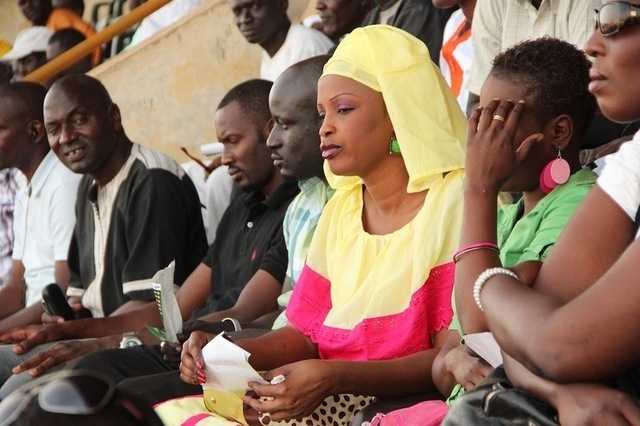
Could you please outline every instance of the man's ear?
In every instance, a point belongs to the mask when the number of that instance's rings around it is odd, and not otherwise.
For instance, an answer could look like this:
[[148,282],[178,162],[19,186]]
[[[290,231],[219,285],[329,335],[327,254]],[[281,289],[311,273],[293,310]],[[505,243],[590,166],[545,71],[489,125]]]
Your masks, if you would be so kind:
[[265,141],[266,141],[275,125],[275,120],[274,118],[270,118],[269,120],[263,128],[262,131],[263,136]]
[[119,132],[123,130],[121,119],[121,113],[118,106],[115,104],[113,104],[109,107],[108,112],[109,117],[113,123],[113,127],[114,131]]
[[286,13],[288,9],[288,0],[275,0],[277,1],[276,5],[277,3],[278,8],[284,12],[286,15]]
[[38,143],[43,136],[45,131],[44,128],[44,124],[39,120],[33,120],[27,124],[31,143]]
[[572,139],[574,130],[573,121],[567,114],[563,114],[558,116],[551,121],[552,129],[553,145],[560,150],[564,150],[571,140]]

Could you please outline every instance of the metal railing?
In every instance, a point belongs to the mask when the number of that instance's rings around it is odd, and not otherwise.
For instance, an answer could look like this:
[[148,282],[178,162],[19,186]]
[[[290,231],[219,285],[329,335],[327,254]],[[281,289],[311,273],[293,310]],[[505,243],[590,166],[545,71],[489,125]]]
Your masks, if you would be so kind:
[[126,31],[130,27],[140,22],[149,15],[170,2],[172,0],[149,0],[144,3],[115,22],[109,25],[89,38],[60,55],[24,77],[23,81],[29,81],[42,83],[81,59],[103,44],[108,42],[115,37]]

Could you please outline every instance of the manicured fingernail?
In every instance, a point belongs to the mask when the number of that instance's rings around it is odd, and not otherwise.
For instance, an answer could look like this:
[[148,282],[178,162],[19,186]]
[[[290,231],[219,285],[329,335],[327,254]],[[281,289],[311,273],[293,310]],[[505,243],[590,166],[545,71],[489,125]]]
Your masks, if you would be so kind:
[[197,367],[201,369],[202,367],[203,369],[203,363],[202,359],[199,359],[196,363]]
[[525,104],[525,101],[522,99],[517,102],[520,104]]
[[540,141],[544,140],[544,135],[540,135],[537,139],[537,142],[542,142]]

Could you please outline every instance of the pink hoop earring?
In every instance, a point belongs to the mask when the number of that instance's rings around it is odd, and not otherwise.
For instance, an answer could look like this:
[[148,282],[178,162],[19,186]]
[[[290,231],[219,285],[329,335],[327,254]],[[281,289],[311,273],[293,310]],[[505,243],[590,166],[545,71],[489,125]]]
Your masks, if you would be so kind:
[[556,186],[566,183],[570,175],[570,167],[567,161],[562,158],[560,150],[558,150],[558,157],[547,164],[543,170],[540,177],[540,186],[543,192],[546,194],[550,193]]

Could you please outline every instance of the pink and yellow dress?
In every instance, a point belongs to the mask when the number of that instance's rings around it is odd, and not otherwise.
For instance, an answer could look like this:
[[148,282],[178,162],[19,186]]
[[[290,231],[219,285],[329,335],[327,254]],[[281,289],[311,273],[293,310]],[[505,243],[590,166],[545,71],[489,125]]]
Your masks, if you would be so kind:
[[302,273],[286,312],[289,321],[318,345],[320,357],[324,359],[359,360],[381,360],[401,357],[432,348],[432,335],[449,325],[452,315],[450,299],[454,278],[454,269],[451,258],[459,243],[459,234],[461,225],[462,183],[463,172],[459,170],[448,174],[429,189],[423,206],[415,218],[403,227],[388,235],[372,235],[363,230],[361,219],[363,200],[361,187],[338,191],[326,206],[321,218]]

